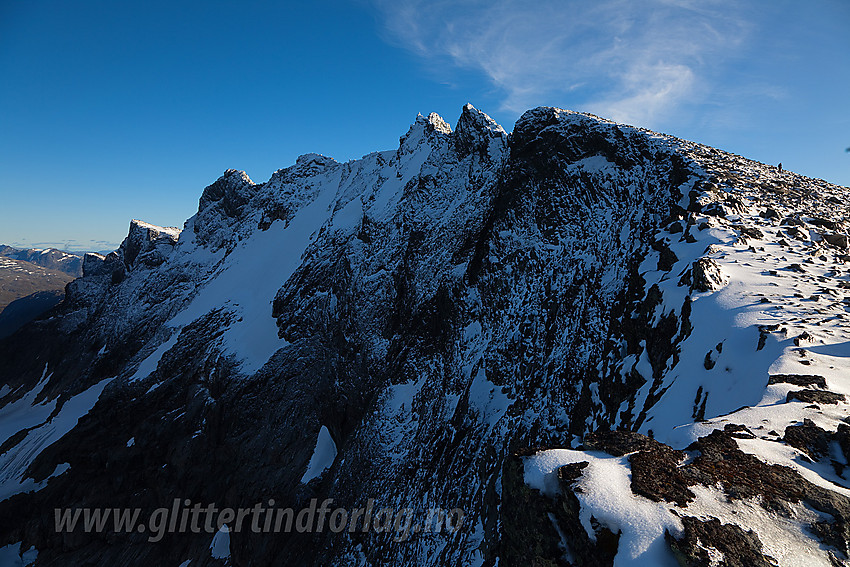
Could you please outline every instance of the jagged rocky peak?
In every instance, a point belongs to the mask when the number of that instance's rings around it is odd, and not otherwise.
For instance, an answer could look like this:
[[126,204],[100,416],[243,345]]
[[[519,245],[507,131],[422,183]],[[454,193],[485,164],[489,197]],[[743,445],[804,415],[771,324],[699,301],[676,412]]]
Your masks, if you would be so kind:
[[151,224],[134,218],[130,223],[128,234],[122,242],[118,249],[106,255],[95,253],[86,253],[83,259],[82,274],[84,279],[91,279],[107,276],[115,283],[119,283],[128,272],[141,267],[154,268],[163,263],[179,240],[181,230],[175,227],[164,227]]
[[602,156],[619,167],[628,169],[644,160],[653,160],[658,150],[679,155],[678,162],[682,162],[685,157],[672,138],[653,140],[647,131],[621,125],[590,114],[550,107],[538,107],[524,113],[516,123],[512,135],[512,152],[517,155],[528,155],[532,158],[541,148],[558,147],[557,163],[550,161],[546,167],[557,167],[593,156]]
[[471,104],[467,103],[463,109],[456,126],[454,135],[459,154],[463,156],[476,152],[483,157],[489,157],[503,149],[507,142],[507,134],[504,129],[485,113],[477,109]]
[[199,212],[203,211],[213,204],[217,204],[225,215],[231,217],[237,217],[241,208],[249,201],[255,185],[246,172],[233,169],[228,169],[212,184],[205,188],[199,202]]
[[446,140],[452,140],[460,160],[474,152],[487,162],[499,159],[507,146],[507,132],[490,117],[470,104],[465,104],[454,130],[441,116],[434,112],[425,117],[419,114],[405,135],[400,138],[399,154],[412,153],[424,140],[435,146]]
[[122,253],[125,265],[128,270],[137,265],[145,265],[149,267],[154,267],[160,265],[178,240],[181,230],[175,227],[162,227],[135,219],[131,221],[128,235],[122,243],[119,249]]
[[[431,112],[425,121],[432,130],[443,133],[448,135],[452,133],[451,126],[435,112]],[[417,119],[418,122],[421,118],[421,114]]]
[[245,172],[232,169],[227,169],[222,176],[213,183],[205,188],[199,201],[198,213],[188,221],[186,227],[193,231],[201,243],[208,245],[215,250],[227,245],[233,241],[228,235],[232,230],[233,221],[239,221],[245,216],[246,206],[257,192],[260,186],[256,185]]
[[416,119],[405,134],[399,138],[399,142],[398,155],[413,153],[424,142],[433,143],[441,136],[450,136],[452,132],[451,128],[437,113],[431,112],[427,118],[418,113]]

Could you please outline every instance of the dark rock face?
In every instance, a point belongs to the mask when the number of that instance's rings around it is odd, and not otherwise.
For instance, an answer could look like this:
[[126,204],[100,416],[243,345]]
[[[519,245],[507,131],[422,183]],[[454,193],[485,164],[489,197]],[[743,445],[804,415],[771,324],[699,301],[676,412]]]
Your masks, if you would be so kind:
[[256,186],[245,172],[229,168],[218,180],[205,188],[199,201],[199,209],[192,227],[200,242],[207,244],[214,250],[228,244],[227,236],[218,230],[222,225],[231,224],[235,221],[241,219],[246,205],[255,191]]
[[64,298],[64,293],[60,290],[55,290],[35,293],[12,302],[0,313],[0,339],[9,336],[22,326],[38,317],[58,304]]
[[228,217],[237,217],[241,209],[249,202],[251,195],[251,189],[254,185],[245,173],[229,168],[218,180],[204,189],[199,202],[199,211],[207,211],[212,205],[217,205],[220,211]]
[[[463,509],[464,530],[421,533],[401,542],[392,531],[231,532],[231,565],[348,565],[611,565],[621,546],[621,533],[593,519],[591,536],[581,521],[581,498],[573,489],[587,468],[579,461],[559,470],[559,497],[547,498],[524,484],[520,446],[583,447],[629,458],[633,493],[648,501],[682,507],[694,501],[699,487],[721,485],[730,498],[764,497],[769,503],[802,502],[835,518],[818,531],[831,547],[844,535],[845,502],[789,470],[766,464],[738,448],[735,441],[754,434],[737,428],[704,436],[690,448],[675,448],[640,433],[666,418],[654,409],[672,391],[699,420],[718,417],[730,349],[712,339],[711,368],[696,363],[711,379],[681,395],[674,388],[692,374],[681,355],[702,322],[692,292],[709,293],[728,282],[717,260],[703,257],[708,231],[746,208],[718,176],[732,171],[707,148],[585,115],[545,107],[528,111],[509,136],[486,115],[467,105],[454,130],[437,115],[417,118],[395,151],[378,152],[345,164],[311,153],[259,185],[232,169],[203,191],[198,211],[182,232],[134,221],[122,246],[110,255],[86,255],[82,276],[68,285],[65,302],[0,344],[1,407],[31,399],[57,401],[57,412],[80,410],[75,427],[43,448],[33,441],[52,427],[48,418],[11,434],[0,455],[21,455],[0,483],[14,493],[0,502],[0,545],[36,546],[39,565],[226,563],[210,556],[211,533],[171,533],[155,544],[139,533],[55,533],[50,515],[55,507],[141,508],[143,516],[178,499],[239,509],[273,499],[283,508],[303,509],[314,499],[352,510],[374,497],[379,507]],[[745,531],[694,519],[670,545],[691,561],[704,561],[704,537],[726,538],[722,553],[759,554],[758,541]],[[336,455],[325,470],[307,475],[321,433],[326,431]],[[770,352],[778,330],[767,327],[752,343],[751,352]],[[808,390],[825,395],[826,380],[777,377]],[[769,232],[751,230],[736,220],[735,232],[755,244]],[[41,485],[29,492],[18,485],[27,478]],[[763,387],[767,372],[751,378]],[[809,436],[794,441],[808,450]]]
[[566,566],[575,564],[596,567],[612,566],[617,552],[619,535],[600,525],[591,538],[579,521],[580,505],[571,488],[573,482],[580,477],[587,463],[581,462],[561,467],[558,472],[558,481],[561,491],[554,501],[529,488],[523,481],[521,453],[506,461],[503,480],[502,521],[500,559],[508,565]]

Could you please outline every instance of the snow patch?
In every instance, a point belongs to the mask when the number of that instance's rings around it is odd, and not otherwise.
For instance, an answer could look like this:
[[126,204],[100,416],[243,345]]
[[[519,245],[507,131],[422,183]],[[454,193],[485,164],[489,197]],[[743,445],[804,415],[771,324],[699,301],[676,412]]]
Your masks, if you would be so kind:
[[565,449],[555,449],[540,452],[524,459],[524,479],[526,484],[551,497],[556,496],[559,491],[556,471],[563,465],[585,461],[589,463],[576,485],[578,489],[576,493],[581,505],[580,520],[591,539],[595,540],[595,534],[590,521],[591,516],[615,533],[622,531],[617,554],[614,561],[615,567],[638,566],[647,565],[677,567],[678,563],[665,542],[664,534],[667,529],[676,536],[681,535],[683,527],[679,519],[664,505],[632,493],[630,469],[628,465],[628,456],[614,457],[598,452],[584,452]]
[[176,343],[180,334],[180,331],[173,331],[169,339],[157,347],[150,355],[143,359],[134,373],[129,379],[130,382],[141,380],[147,377],[156,370],[163,355],[171,349]]
[[337,448],[326,426],[323,425],[320,430],[317,439],[315,448],[309,463],[307,469],[301,479],[301,483],[307,483],[319,476],[327,469],[331,467],[337,455]]
[[214,535],[210,545],[210,553],[212,558],[217,559],[228,559],[231,557],[230,544],[230,532],[229,527],[225,524]]
[[21,541],[1,547],[0,548],[0,567],[26,567],[33,564],[37,560],[38,551],[33,547],[26,551],[21,552]]
[[[48,479],[38,483],[32,478],[24,478],[27,469],[44,449],[60,439],[74,428],[80,419],[90,411],[97,402],[103,390],[113,379],[109,378],[101,381],[66,401],[57,414],[42,424],[28,431],[25,437],[0,456],[0,502],[18,493],[35,491],[45,486]],[[66,471],[70,467],[65,463],[57,466],[51,477]]]
[[513,401],[510,397],[503,392],[502,388],[493,383],[487,377],[484,368],[479,368],[469,390],[469,403],[480,411],[481,418],[491,429],[502,418]]
[[35,387],[21,398],[0,408],[0,446],[15,434],[25,429],[31,428],[43,423],[47,420],[55,408],[57,400],[45,400],[38,404],[34,402],[49,381],[53,373],[47,375],[47,364],[45,367],[42,377]]

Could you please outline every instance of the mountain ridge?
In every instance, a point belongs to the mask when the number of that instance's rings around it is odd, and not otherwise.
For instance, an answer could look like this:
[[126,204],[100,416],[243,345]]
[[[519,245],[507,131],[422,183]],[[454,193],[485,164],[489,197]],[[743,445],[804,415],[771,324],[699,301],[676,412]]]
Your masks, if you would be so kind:
[[[806,451],[790,421],[807,419],[832,440],[848,410],[842,399],[823,416],[793,399],[826,400],[850,390],[824,360],[844,361],[840,339],[846,340],[848,189],[773,168],[705,146],[579,113],[544,107],[525,112],[510,134],[468,104],[453,131],[439,115],[419,116],[394,151],[377,152],[347,163],[308,153],[261,185],[233,169],[203,190],[198,211],[179,232],[134,221],[122,247],[107,256],[86,255],[82,277],[69,284],[66,299],[49,321],[37,321],[0,344],[0,383],[10,386],[0,412],[35,391],[42,400],[89,400],[79,424],[32,456],[32,444],[44,442],[46,422],[0,447],[4,542],[38,550],[40,564],[75,564],[87,557],[143,564],[181,553],[195,564],[268,564],[285,557],[289,564],[370,564],[489,565],[536,560],[567,564],[569,552],[592,551],[604,530],[622,533],[610,561],[699,555],[699,523],[676,524],[671,515],[688,516],[679,500],[667,502],[648,484],[621,501],[654,495],[662,528],[649,539],[634,536],[616,512],[564,486],[545,496],[559,467],[585,462],[587,470],[572,477],[587,489],[598,486],[598,463],[583,452],[597,434],[602,451],[631,443],[617,466],[632,473],[640,457],[663,464],[664,447],[706,455],[721,445],[734,463],[734,431],[715,441],[730,423],[752,432],[764,418],[778,431],[769,442]],[[157,507],[165,495],[232,506],[274,497],[296,507],[318,497],[354,506],[364,494],[380,496],[384,505],[465,509],[465,529],[399,543],[386,533],[232,534],[228,559],[209,557],[210,535],[171,534],[158,545],[130,537],[113,544],[102,534],[74,534],[74,544],[63,543],[30,511],[56,505]],[[818,560],[847,560],[838,543],[847,518],[839,503],[819,540],[829,551],[805,548]],[[330,467],[307,483],[301,483],[322,430],[338,451]],[[818,368],[824,386],[796,391],[773,376],[803,376],[802,367]],[[745,549],[764,558],[782,541],[804,541],[792,528]],[[840,503],[847,479],[817,469],[818,485]],[[770,458],[814,480],[798,454]],[[698,487],[700,507],[723,501]],[[731,518],[719,504],[712,513],[728,526]],[[604,437],[608,430],[630,432],[627,440]],[[782,397],[785,413],[765,414]],[[554,512],[559,497],[574,516]],[[769,454],[756,440],[746,453]],[[528,452],[529,445],[570,453]],[[102,486],[113,486],[116,497],[97,494]],[[597,528],[582,514],[595,509]],[[805,502],[827,502],[810,491]],[[772,326],[787,310],[789,323]]]

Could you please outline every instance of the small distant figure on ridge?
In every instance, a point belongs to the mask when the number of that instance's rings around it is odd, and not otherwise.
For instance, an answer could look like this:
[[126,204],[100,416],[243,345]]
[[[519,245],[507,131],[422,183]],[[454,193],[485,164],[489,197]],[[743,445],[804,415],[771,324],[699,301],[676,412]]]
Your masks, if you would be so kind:
[[780,173],[784,170],[783,169],[781,161],[778,165],[778,170]]

